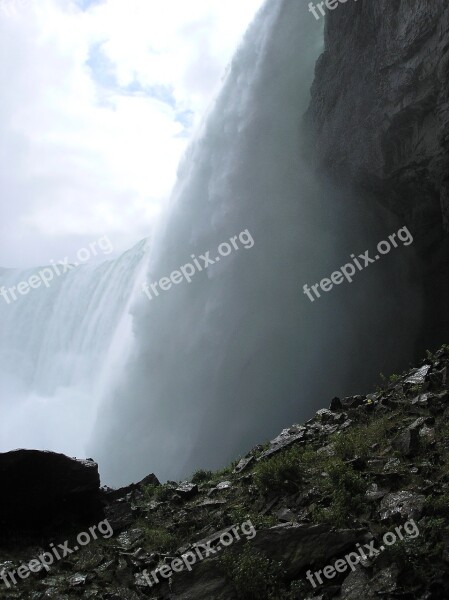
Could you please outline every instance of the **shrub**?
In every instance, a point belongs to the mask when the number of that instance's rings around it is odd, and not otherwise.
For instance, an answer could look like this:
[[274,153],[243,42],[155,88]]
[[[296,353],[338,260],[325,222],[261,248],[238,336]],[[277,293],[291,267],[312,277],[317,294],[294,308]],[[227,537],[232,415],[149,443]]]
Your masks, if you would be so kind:
[[213,472],[209,470],[206,470],[200,469],[196,471],[195,471],[193,475],[192,474],[191,482],[195,484],[199,484],[210,481],[211,480],[213,476]]
[[173,494],[173,488],[166,485],[160,485],[150,484],[144,487],[144,497],[147,502],[154,501],[163,502],[169,500]]
[[296,445],[294,447],[266,460],[260,462],[254,469],[254,482],[259,489],[264,492],[283,490],[290,491],[296,489],[301,476],[301,468],[300,461],[301,451]]
[[334,525],[343,526],[347,523],[348,519],[355,517],[363,508],[365,504],[364,497],[364,493],[366,489],[366,484],[361,475],[353,470],[350,466],[338,461],[331,466],[328,471],[328,477],[322,480],[321,486],[321,490],[324,494],[329,496],[331,501],[329,508],[319,509],[315,509],[312,513],[314,520],[328,522]]
[[373,419],[366,424],[354,427],[334,436],[335,450],[338,457],[342,459],[352,459],[357,456],[364,458],[368,458],[372,452],[371,447],[376,443],[387,442],[387,435],[390,425],[389,420],[385,417]]
[[157,528],[145,527],[145,539],[151,551],[167,551],[175,549],[177,545],[178,541],[177,537],[169,532],[165,529],[161,528]]
[[279,574],[282,565],[273,562],[260,552],[256,550],[250,545],[246,544],[241,553],[237,554],[229,552],[225,553],[221,558],[221,565],[228,578],[234,585],[238,598],[242,600],[274,600],[278,598],[277,593],[281,586]]

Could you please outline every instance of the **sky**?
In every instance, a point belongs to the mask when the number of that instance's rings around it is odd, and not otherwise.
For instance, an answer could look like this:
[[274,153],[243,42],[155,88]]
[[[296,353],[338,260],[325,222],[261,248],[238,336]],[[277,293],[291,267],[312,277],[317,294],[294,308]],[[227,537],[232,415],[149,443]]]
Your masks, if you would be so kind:
[[74,256],[78,250],[106,234],[117,252],[122,252],[151,233],[151,228],[175,182],[177,166],[196,127],[213,99],[241,37],[264,0],[53,0],[0,0],[0,199],[0,267],[31,267]]

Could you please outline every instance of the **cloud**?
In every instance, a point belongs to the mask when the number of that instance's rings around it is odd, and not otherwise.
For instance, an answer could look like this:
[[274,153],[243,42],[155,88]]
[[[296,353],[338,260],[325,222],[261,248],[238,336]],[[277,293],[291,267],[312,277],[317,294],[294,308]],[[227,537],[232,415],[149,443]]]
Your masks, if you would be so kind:
[[119,251],[123,250],[151,232],[151,225],[174,184],[178,164],[196,126],[219,85],[224,70],[239,40],[262,0],[229,0],[225,3],[217,0],[107,0],[103,1],[3,0],[0,16],[0,83],[2,90],[0,101],[0,193],[3,200],[0,216],[0,266],[33,266],[76,253],[78,248],[106,233]]

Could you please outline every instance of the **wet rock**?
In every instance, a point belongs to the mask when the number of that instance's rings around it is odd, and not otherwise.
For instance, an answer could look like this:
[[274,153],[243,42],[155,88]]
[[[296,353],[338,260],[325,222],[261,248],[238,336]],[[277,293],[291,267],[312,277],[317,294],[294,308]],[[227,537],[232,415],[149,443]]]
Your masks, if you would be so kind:
[[218,493],[229,490],[232,486],[232,482],[230,481],[225,481],[221,482],[215,487],[209,490],[208,495],[211,496],[217,493]]
[[234,470],[234,474],[238,474],[244,471],[245,470],[255,462],[255,457],[253,456],[249,456],[251,457],[241,459]]
[[104,559],[104,555],[102,551],[98,547],[94,548],[86,547],[79,553],[77,561],[75,563],[76,569],[80,571],[89,571],[100,565]]
[[144,529],[136,528],[122,533],[117,537],[117,542],[122,549],[129,550],[135,547],[143,538],[145,534]]
[[114,531],[120,531],[130,526],[135,521],[135,515],[130,502],[115,502],[105,508],[105,515]]
[[331,411],[335,412],[342,409],[343,406],[341,401],[340,398],[336,397],[335,397],[331,400],[330,409]]
[[372,483],[366,492],[366,496],[368,500],[375,501],[377,501],[381,499],[387,494],[389,490],[380,489],[378,485],[376,483]]
[[359,600],[362,598],[365,600],[375,600],[378,596],[371,588],[370,581],[367,573],[359,567],[357,570],[351,573],[343,582],[340,596],[338,596],[338,600]]
[[356,395],[357,396],[347,397],[341,400],[341,403],[344,409],[349,408],[356,408],[360,406],[363,406],[366,399],[366,396]]
[[17,450],[0,454],[0,477],[2,484],[2,492],[0,496],[0,527],[4,533],[11,529],[15,532],[25,529],[38,532],[50,528],[61,520],[85,522],[99,517],[101,508],[100,497],[100,481],[97,464],[92,461],[77,460],[58,453],[31,450]]
[[184,571],[174,578],[171,594],[167,594],[163,596],[164,600],[169,598],[173,600],[237,600],[237,596],[233,586],[226,579],[219,568],[216,560],[210,560],[197,564],[191,573]]
[[292,444],[303,441],[305,437],[306,427],[294,425],[294,426],[283,430],[279,436],[278,436],[270,442],[270,447],[264,452],[261,455],[258,459],[259,461],[269,457],[279,452]]
[[288,508],[284,507],[274,513],[280,522],[286,522],[284,523],[296,521],[297,519],[296,515]]
[[399,570],[397,565],[393,565],[383,569],[374,576],[370,584],[372,589],[379,595],[383,595],[395,592],[398,586],[398,582]]
[[317,454],[329,457],[334,456],[335,456],[336,453],[335,448],[335,443],[331,443],[318,449]]
[[133,483],[125,487],[119,488],[118,489],[106,488],[104,490],[104,495],[109,503],[110,502],[120,499],[125,499],[134,493],[141,493],[146,485],[153,485],[158,486],[161,484],[155,474],[149,474],[143,479],[137,483]]
[[297,524],[289,523],[257,531],[256,537],[250,543],[275,562],[281,562],[285,567],[287,577],[296,578],[306,566],[312,564],[327,564],[332,557],[341,555],[347,550],[353,548],[357,542],[363,540],[365,530],[359,529],[347,529],[335,530],[326,525],[316,525],[303,523]]
[[425,442],[429,444],[433,444],[435,441],[435,430],[436,429],[425,426],[419,431],[419,435],[421,439],[425,440]]
[[327,409],[319,409],[316,414],[316,418],[322,422],[331,422],[335,419],[336,415],[331,411]]
[[87,574],[77,573],[75,575],[71,576],[68,580],[68,584],[72,587],[77,587],[85,585],[85,584],[87,580]]
[[422,393],[424,394],[420,394],[414,398],[411,402],[411,405],[417,406],[428,407],[429,403],[429,398],[430,394],[426,393]]
[[405,520],[408,519],[419,519],[423,510],[425,500],[425,496],[422,495],[415,492],[404,490],[405,491],[394,492],[386,495],[381,502],[380,516],[382,520],[393,519],[391,518],[399,517]]
[[135,591],[129,589],[125,587],[119,587],[114,591],[107,595],[107,600],[140,600],[140,598]]
[[184,483],[176,488],[175,492],[179,495],[182,499],[187,500],[191,499],[199,493],[198,485],[190,483]]
[[207,499],[196,505],[198,506],[208,508],[212,508],[225,505],[227,501],[223,500],[215,499],[216,500],[211,499]]
[[427,375],[430,370],[431,366],[429,365],[425,365],[418,369],[414,370],[410,376],[406,379],[405,379],[404,383],[411,385],[420,385],[424,384]]
[[397,437],[393,439],[392,446],[404,456],[410,456],[418,451],[419,445],[419,432],[417,428],[413,428],[409,427],[400,433]]

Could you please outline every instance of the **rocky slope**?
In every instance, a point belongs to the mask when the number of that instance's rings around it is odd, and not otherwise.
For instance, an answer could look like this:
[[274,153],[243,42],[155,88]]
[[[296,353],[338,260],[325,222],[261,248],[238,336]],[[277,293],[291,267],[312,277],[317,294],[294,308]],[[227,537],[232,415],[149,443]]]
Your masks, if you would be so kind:
[[449,327],[449,279],[446,275],[449,265],[449,7],[445,0],[425,2],[417,0],[360,0],[339,5],[338,10],[328,11],[326,21],[325,50],[318,62],[309,111],[306,117],[315,164],[322,174],[344,187],[349,180],[353,192],[359,197],[381,203],[400,217],[414,233],[422,265],[417,264],[416,277],[422,278],[426,313],[423,318],[423,337],[428,345],[444,343]]
[[[444,347],[406,374],[391,376],[374,394],[332,400],[330,408],[321,410],[305,425],[293,425],[269,443],[257,447],[231,467],[218,473],[198,471],[189,482],[160,484],[154,475],[125,489],[97,491],[109,526],[97,524],[102,535],[74,551],[78,533],[95,523],[61,523],[50,537],[42,531],[34,541],[16,536],[14,543],[1,540],[0,569],[10,587],[0,581],[0,597],[38,600],[84,598],[103,600],[174,599],[184,600],[319,599],[356,600],[382,597],[388,600],[397,598],[429,600],[449,598],[449,346]],[[7,573],[49,550],[52,543],[61,548],[67,539],[72,550],[47,569],[37,566],[34,572],[13,586]],[[157,585],[150,572],[166,565],[165,570]]]

